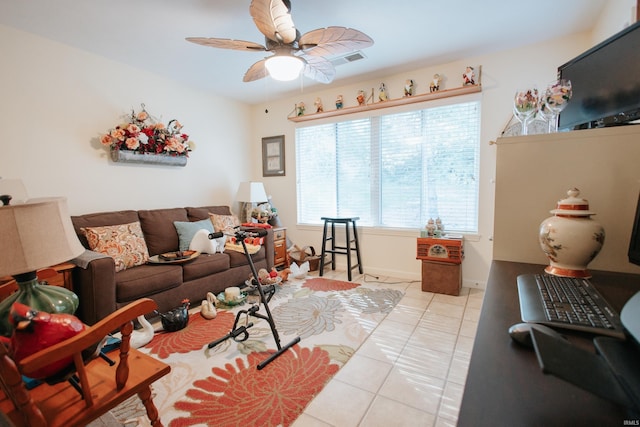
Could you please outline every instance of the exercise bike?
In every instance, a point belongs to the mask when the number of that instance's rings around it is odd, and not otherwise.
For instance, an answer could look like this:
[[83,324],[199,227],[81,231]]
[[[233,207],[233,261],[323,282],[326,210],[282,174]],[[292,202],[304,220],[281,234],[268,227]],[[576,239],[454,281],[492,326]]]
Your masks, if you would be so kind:
[[[279,335],[268,304],[276,291],[275,285],[262,285],[258,279],[258,274],[250,254],[248,252],[245,240],[250,237],[263,237],[267,235],[267,231],[262,229],[248,230],[243,230],[237,227],[232,235],[242,246],[253,276],[250,287],[252,291],[254,287],[259,293],[260,301],[254,304],[248,309],[239,311],[236,316],[232,329],[228,334],[208,344],[209,349],[229,339],[233,339],[237,342],[242,342],[248,339],[249,336],[248,329],[253,326],[253,322],[248,321],[250,316],[265,320],[268,322],[278,350],[256,366],[259,371],[291,347],[301,341],[299,336],[282,347]],[[225,234],[220,232],[209,234],[210,239],[221,237]],[[242,316],[245,316],[246,321],[245,325],[240,326],[238,325]],[[259,313],[261,303],[266,314]]]

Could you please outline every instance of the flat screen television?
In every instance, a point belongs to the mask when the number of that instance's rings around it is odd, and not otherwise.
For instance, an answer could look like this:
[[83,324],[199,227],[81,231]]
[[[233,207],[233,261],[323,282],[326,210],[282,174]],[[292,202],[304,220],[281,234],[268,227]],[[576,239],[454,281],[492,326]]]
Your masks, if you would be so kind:
[[559,130],[570,130],[626,124],[640,118],[640,20],[558,68],[558,78],[569,79],[572,83],[573,96],[559,116]]

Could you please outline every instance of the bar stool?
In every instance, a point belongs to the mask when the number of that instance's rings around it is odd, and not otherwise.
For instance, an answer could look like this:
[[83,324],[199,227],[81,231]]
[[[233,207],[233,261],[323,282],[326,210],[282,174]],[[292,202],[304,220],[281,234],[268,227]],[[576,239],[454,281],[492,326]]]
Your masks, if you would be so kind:
[[[360,275],[363,273],[356,224],[360,217],[344,218],[338,218],[320,217],[324,222],[322,250],[321,255],[319,272],[319,276],[323,275],[325,265],[331,264],[332,270],[336,270],[335,266],[336,254],[347,255],[348,280],[351,281],[352,277],[352,269],[358,267]],[[336,244],[335,235],[336,224],[341,225],[345,225],[345,231],[346,237],[344,246],[340,246]],[[353,250],[356,253],[357,263],[353,266],[351,256]],[[326,254],[331,254],[331,260],[327,261],[325,257]],[[351,239],[351,234],[350,226],[352,227],[353,237]],[[329,236],[328,229],[329,223],[331,226]],[[330,248],[327,248],[327,242],[330,242]]]

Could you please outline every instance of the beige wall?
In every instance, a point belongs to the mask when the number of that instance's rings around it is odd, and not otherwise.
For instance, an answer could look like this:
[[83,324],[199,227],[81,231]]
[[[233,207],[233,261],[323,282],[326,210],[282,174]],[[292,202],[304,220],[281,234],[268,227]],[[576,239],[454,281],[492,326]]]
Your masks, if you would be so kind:
[[588,267],[593,269],[640,273],[640,267],[628,263],[627,253],[640,187],[640,143],[640,126],[625,126],[602,129],[585,130],[548,135],[504,138],[498,141],[494,259],[544,264],[548,263],[538,243],[538,232],[541,221],[552,215],[548,212],[555,208],[558,200],[567,197],[566,191],[576,186],[590,203],[590,210],[597,212],[592,218],[604,227],[606,237],[603,249]]
[[[134,209],[217,203],[230,204],[237,190],[238,183],[249,178],[252,165],[239,168],[236,159],[250,158],[250,132],[247,125],[249,106],[227,99],[201,94],[193,89],[140,70],[61,44],[0,25],[0,49],[2,53],[0,119],[2,134],[0,138],[0,176],[7,178],[23,178],[30,197],[53,196],[67,196],[71,214],[130,208]],[[184,168],[115,163],[108,160],[108,151],[98,143],[100,134],[120,123],[133,107],[138,109],[143,102],[147,110],[165,123],[174,118],[180,120],[197,146]]]
[[602,12],[597,24],[592,31],[591,44],[596,45],[636,21],[636,6],[639,0],[610,0]]

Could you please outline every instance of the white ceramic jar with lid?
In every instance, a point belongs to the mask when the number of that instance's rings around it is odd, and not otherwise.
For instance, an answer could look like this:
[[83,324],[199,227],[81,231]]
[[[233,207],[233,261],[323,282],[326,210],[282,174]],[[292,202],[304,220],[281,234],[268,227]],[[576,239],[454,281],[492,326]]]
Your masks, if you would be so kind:
[[603,227],[590,217],[596,213],[589,210],[589,204],[587,200],[579,197],[580,193],[579,189],[573,188],[567,192],[568,197],[559,201],[556,209],[549,211],[554,215],[546,219],[541,223],[539,233],[539,241],[542,249],[550,261],[550,265],[544,269],[547,273],[560,276],[588,278],[592,276],[587,269],[587,265],[597,256],[603,246],[605,235]]

